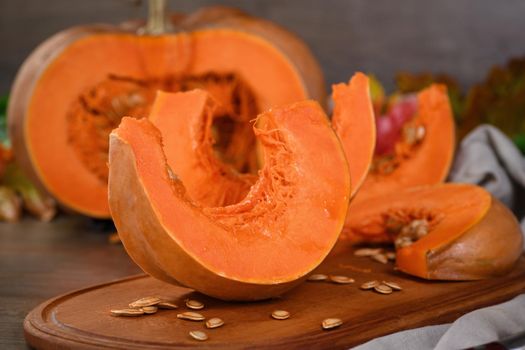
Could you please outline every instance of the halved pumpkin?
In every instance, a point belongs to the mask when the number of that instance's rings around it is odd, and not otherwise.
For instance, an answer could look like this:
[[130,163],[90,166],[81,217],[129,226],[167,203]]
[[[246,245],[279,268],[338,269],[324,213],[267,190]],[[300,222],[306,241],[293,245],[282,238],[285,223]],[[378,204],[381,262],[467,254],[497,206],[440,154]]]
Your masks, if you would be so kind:
[[[363,235],[355,236],[350,229],[351,224],[360,220],[361,215],[359,202],[368,200],[366,198],[395,193],[404,188],[436,184],[445,180],[453,160],[455,145],[455,132],[454,121],[446,89],[443,85],[434,84],[417,94],[417,112],[405,125],[403,133],[395,146],[395,152],[391,154],[374,155],[373,164],[359,192],[350,205],[344,230],[344,237],[354,240],[388,241],[389,237],[385,235],[377,235],[371,236]],[[345,131],[340,130],[339,134]]]
[[503,274],[509,271],[521,255],[523,239],[519,224],[513,214],[502,204],[482,188],[474,185],[449,183],[401,190],[385,195],[370,197],[354,206],[359,212],[358,220],[354,215],[348,223],[350,229],[358,236],[389,236],[395,242],[397,251],[396,263],[400,270],[409,274],[428,279],[451,280],[473,280],[491,277]]
[[169,168],[161,146],[161,135],[149,120],[123,119],[119,127],[110,135],[109,190],[109,202],[112,216],[127,252],[142,269],[156,278],[173,283],[177,281],[208,295],[227,300],[257,300],[279,295],[296,285],[325,258],[335,243],[343,224],[350,194],[350,177],[343,149],[320,106],[316,102],[306,101],[267,111],[259,116],[254,131],[265,150],[265,164],[259,173],[259,178],[242,201],[225,207],[202,207],[193,202],[185,192],[184,185]]
[[356,194],[367,175],[373,158],[376,139],[376,134],[374,114],[371,96],[369,79],[365,74],[358,72],[351,79],[348,84],[341,83],[332,86],[332,97],[334,101],[334,109],[332,117],[332,123],[333,127],[340,139],[343,146],[349,163],[349,167],[352,181],[352,197]]
[[237,138],[219,143],[226,158],[241,171],[254,171],[256,160],[254,146],[239,147],[254,141],[248,122],[262,110],[308,98],[323,100],[325,95],[322,74],[316,61],[304,43],[277,25],[227,9],[212,8],[187,17],[179,16],[176,23],[178,31],[155,36],[137,34],[135,25],[124,27],[104,25],[81,26],[68,29],[53,36],[40,45],[22,65],[12,89],[8,113],[10,134],[17,161],[36,182],[67,208],[92,217],[109,217],[107,198],[107,170],[108,134],[119,124],[121,116],[146,117],[157,90],[184,91],[196,88],[208,89],[225,107],[223,125]]

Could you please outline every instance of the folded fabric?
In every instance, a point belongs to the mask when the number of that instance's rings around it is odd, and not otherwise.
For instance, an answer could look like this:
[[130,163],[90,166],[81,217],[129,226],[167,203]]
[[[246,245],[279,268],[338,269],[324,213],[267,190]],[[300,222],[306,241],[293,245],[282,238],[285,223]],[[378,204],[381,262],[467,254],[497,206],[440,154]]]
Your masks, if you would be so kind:
[[[445,349],[462,349],[502,340],[517,334],[522,334],[520,346],[525,347],[525,293],[505,303],[474,311],[463,316],[451,324],[424,327],[400,332],[375,339],[355,348],[357,350],[406,349],[404,350]],[[518,215],[523,212],[523,208],[518,207],[517,193],[525,193],[525,159],[510,139],[498,129],[489,125],[481,125],[466,136],[461,143],[448,180],[453,182],[472,183],[483,187],[504,203]],[[522,232],[525,232],[525,218],[521,218]]]

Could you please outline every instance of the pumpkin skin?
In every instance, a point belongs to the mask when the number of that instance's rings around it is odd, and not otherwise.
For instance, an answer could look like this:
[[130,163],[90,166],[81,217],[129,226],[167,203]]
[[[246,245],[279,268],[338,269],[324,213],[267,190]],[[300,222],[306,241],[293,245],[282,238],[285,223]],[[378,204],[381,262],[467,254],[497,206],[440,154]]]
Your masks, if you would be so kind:
[[332,123],[333,127],[340,139],[345,151],[349,164],[352,182],[352,197],[357,193],[368,173],[374,153],[376,138],[376,134],[374,114],[370,91],[370,86],[369,79],[365,74],[358,72],[351,79],[348,84],[341,83],[332,86],[332,96],[334,103],[334,109],[332,117]]
[[[207,23],[194,17],[178,17],[179,33],[154,36],[139,36],[128,29],[136,26],[119,27],[99,25],[70,28],[55,35],[40,45],[23,64],[13,86],[8,112],[9,131],[17,161],[41,188],[51,194],[64,207],[89,216],[103,218],[109,217],[107,198],[107,152],[109,131],[117,126],[122,116],[146,117],[157,89],[173,91],[188,90],[198,87],[209,89],[217,100],[234,109],[237,96],[242,100],[237,122],[240,129],[239,138],[250,131],[246,122],[263,110],[306,98],[324,99],[324,82],[317,63],[305,45],[294,37],[276,34],[275,41],[297,48],[283,52],[273,42],[242,28],[242,22],[263,27],[265,22],[230,11],[229,16],[244,18],[233,28],[218,21]],[[228,150],[233,152],[232,159],[251,171],[256,162],[255,151],[233,145]]]
[[110,135],[109,200],[112,216],[125,248],[134,261],[146,272],[159,279],[172,283],[178,282],[211,296],[227,300],[257,300],[279,295],[296,285],[325,258],[336,242],[344,221],[350,194],[350,177],[344,152],[321,107],[316,102],[306,101],[274,109],[259,115],[254,131],[265,150],[265,166],[260,170],[258,179],[246,197],[239,203],[223,207],[202,207],[194,204],[185,192],[183,183],[170,171],[161,146],[161,135],[149,121],[124,118],[119,127]]
[[[403,189],[413,187],[437,184],[444,181],[450,169],[454,155],[455,143],[455,129],[453,117],[445,85],[434,84],[418,93],[418,110],[412,122],[425,127],[425,136],[414,148],[406,158],[401,158],[396,168],[390,173],[381,173],[371,169],[361,187],[359,192],[350,205],[342,237],[356,241],[390,242],[391,238],[387,235],[369,235],[365,234],[357,235],[350,229],[353,225],[361,220],[361,210],[364,206],[359,203],[373,197],[395,193]],[[341,129],[337,132],[341,135],[345,129]]]
[[396,263],[399,270],[418,277],[435,280],[477,280],[501,275],[510,271],[521,255],[523,238],[519,224],[513,214],[502,204],[482,188],[474,185],[448,183],[400,190],[394,193],[369,198],[365,201],[359,203],[360,222],[353,221],[350,228],[358,235],[366,231],[372,235],[386,235],[395,240],[397,234],[387,227],[392,225],[392,219],[409,221],[425,219],[429,224],[428,233],[410,245],[396,248]]

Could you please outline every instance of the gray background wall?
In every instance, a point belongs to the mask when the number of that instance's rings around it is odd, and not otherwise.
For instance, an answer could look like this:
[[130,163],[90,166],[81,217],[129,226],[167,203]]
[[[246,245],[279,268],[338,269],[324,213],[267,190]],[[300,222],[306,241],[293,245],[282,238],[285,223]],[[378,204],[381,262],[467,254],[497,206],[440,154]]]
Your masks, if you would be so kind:
[[[345,80],[356,70],[371,71],[390,86],[395,73],[399,70],[445,72],[455,75],[463,86],[479,81],[493,64],[505,62],[508,57],[525,54],[525,0],[442,0],[438,1],[418,0],[291,0],[286,1],[268,0],[229,0],[217,1],[195,0],[169,0],[170,9],[188,12],[206,4],[217,3],[239,7],[249,12],[274,21],[294,31],[308,43],[321,63],[329,83]],[[117,23],[126,19],[141,17],[147,13],[144,1],[130,0],[0,0],[0,94],[7,94],[17,69],[23,60],[37,44],[57,31],[76,24],[99,22]]]

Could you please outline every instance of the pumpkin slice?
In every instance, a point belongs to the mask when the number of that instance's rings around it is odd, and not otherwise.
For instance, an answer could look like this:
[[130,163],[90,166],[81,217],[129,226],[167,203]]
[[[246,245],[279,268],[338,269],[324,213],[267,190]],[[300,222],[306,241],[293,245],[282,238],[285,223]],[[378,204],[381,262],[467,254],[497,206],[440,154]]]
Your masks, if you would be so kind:
[[[255,142],[249,123],[260,111],[308,98],[323,100],[325,94],[322,75],[316,61],[304,43],[291,35],[285,35],[285,29],[265,31],[266,22],[231,11],[224,11],[224,17],[231,17],[229,22],[197,20],[192,16],[176,20],[179,29],[176,33],[153,36],[137,34],[119,27],[104,25],[84,26],[67,29],[46,40],[28,58],[21,67],[12,89],[8,113],[9,131],[17,161],[39,186],[51,194],[66,208],[93,217],[109,217],[107,198],[107,168],[108,136],[111,130],[118,126],[122,116],[147,117],[157,90],[185,91],[197,88],[206,89],[224,106],[225,114],[214,121],[222,125],[216,145],[223,157],[241,172],[256,172]],[[284,43],[289,43],[289,50],[280,50]],[[273,33],[274,40],[264,33]],[[254,29],[260,27],[260,34]]]
[[[417,94],[417,113],[404,126],[399,139],[395,145],[395,154],[374,155],[373,164],[358,194],[350,205],[344,230],[343,237],[357,241],[390,241],[388,235],[363,235],[355,236],[350,229],[351,224],[361,219],[358,203],[368,198],[386,194],[395,193],[404,188],[436,184],[444,181],[449,171],[453,159],[455,144],[455,134],[454,121],[445,85],[434,84]],[[345,130],[339,130],[340,135]]]
[[109,190],[109,202],[113,219],[125,248],[133,259],[144,271],[161,280],[173,283],[177,281],[208,295],[227,300],[255,300],[268,298],[283,293],[297,284],[325,258],[335,243],[343,224],[350,194],[350,177],[344,152],[321,107],[316,102],[306,101],[271,110],[259,116],[254,131],[265,150],[265,164],[259,173],[259,177],[245,198],[236,204],[220,207],[202,207],[193,202],[185,192],[184,185],[168,166],[161,145],[161,135],[149,120],[123,119],[119,127],[110,135]]
[[376,139],[374,114],[370,91],[369,79],[365,74],[357,72],[351,79],[348,84],[341,83],[332,86],[333,93],[332,97],[334,101],[334,109],[332,117],[332,123],[333,127],[340,139],[345,151],[349,163],[349,167],[352,181],[352,198],[356,193],[367,176],[372,160]]
[[390,236],[396,245],[397,253],[396,261],[398,268],[406,273],[428,279],[453,280],[472,280],[486,278],[503,274],[509,271],[521,255],[522,245],[522,234],[516,218],[506,207],[482,188],[474,185],[450,183],[402,190],[390,194],[367,198],[353,206],[359,213],[359,220],[351,219],[349,227],[356,235],[377,236]]
[[255,182],[256,176],[249,174],[239,174],[231,166],[220,161],[213,149],[212,126],[215,118],[219,117],[225,113],[224,109],[207,91],[197,89],[192,91],[175,93],[158,92],[148,119],[158,128],[162,135],[164,152],[166,156],[168,165],[184,184],[188,194],[193,201],[207,207],[223,206],[236,203],[245,197],[251,186]]

